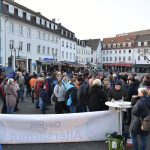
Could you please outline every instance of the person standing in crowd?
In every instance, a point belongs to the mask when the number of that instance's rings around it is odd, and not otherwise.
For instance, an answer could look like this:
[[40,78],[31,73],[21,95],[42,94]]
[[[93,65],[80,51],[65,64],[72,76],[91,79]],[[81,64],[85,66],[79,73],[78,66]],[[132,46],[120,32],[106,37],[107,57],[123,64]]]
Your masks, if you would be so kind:
[[47,95],[48,99],[47,100],[47,104],[50,105],[51,105],[51,96],[53,92],[53,87],[54,89],[53,85],[53,82],[51,77],[50,74],[47,74],[45,82]]
[[14,79],[14,83],[13,81],[15,88],[15,89],[18,95],[16,102],[16,104],[14,110],[15,112],[19,111],[18,104],[19,104],[20,94],[20,88],[18,83],[16,79]]
[[32,95],[32,103],[34,103],[34,85],[36,84],[37,80],[37,75],[35,73],[30,80],[29,82],[31,89],[32,94],[31,92]]
[[44,82],[44,77],[39,77],[36,82],[34,86],[34,97],[36,101],[35,108],[38,108],[36,109],[41,108],[39,106],[39,102],[40,92],[42,88],[45,83]]
[[147,80],[150,80],[150,74],[146,74],[148,75],[144,75],[141,79],[141,82],[139,86],[139,88],[141,88],[145,86],[144,82]]
[[31,72],[30,75],[28,72],[25,77],[25,81],[26,89],[27,90],[26,93],[26,97],[29,97],[27,96],[31,97],[31,87],[29,83],[32,76]]
[[77,97],[77,92],[76,83],[77,79],[76,78],[72,78],[69,84],[68,89],[66,93],[65,98],[67,104],[67,108],[68,106],[69,108],[70,113],[76,113],[77,105],[77,100],[78,102]]
[[57,114],[61,114],[65,112],[65,95],[66,93],[65,88],[62,81],[60,77],[61,76],[60,73],[57,77],[58,82],[56,86],[54,88],[54,93],[55,95],[58,99],[57,103],[56,101],[55,104],[55,111]]
[[24,96],[25,82],[24,77],[22,73],[19,73],[19,77],[18,82],[20,90],[20,100],[23,101],[24,100]]
[[[138,95],[138,87],[134,78],[132,77],[133,78],[129,78],[128,81],[128,86],[127,90],[128,96],[128,101],[131,102],[132,98],[134,95]],[[125,123],[128,124],[130,124],[131,120],[131,108],[128,108],[127,111],[127,119]]]
[[7,109],[6,100],[5,87],[8,81],[8,80],[9,79],[5,78],[0,85],[0,97],[3,102],[3,104],[2,108],[1,113],[7,113]]
[[7,112],[9,114],[14,113],[14,107],[15,109],[16,102],[18,95],[15,88],[15,87],[14,83],[13,85],[14,79],[10,78],[8,81],[8,82],[5,87],[6,98]]
[[43,114],[47,113],[46,112],[46,108],[47,104],[48,96],[46,89],[46,86],[44,84],[41,86],[41,90],[39,91],[40,93],[40,95],[39,95],[41,99],[42,103],[42,105],[41,109]]
[[122,88],[122,84],[121,81],[116,81],[115,86],[111,88],[108,92],[108,98],[107,96],[108,101],[111,101],[112,99],[116,101],[121,100],[128,101],[128,95],[126,90]]
[[89,101],[89,93],[88,95],[89,90],[88,75],[85,74],[83,77],[83,79],[81,83],[80,88],[78,90],[78,106],[79,112],[87,112],[87,105]]
[[104,109],[104,107],[106,99],[104,92],[101,87],[101,80],[99,79],[95,79],[93,82],[92,86],[90,87],[89,94],[90,99],[89,102],[89,106],[88,106],[90,111],[100,111]]
[[[132,120],[130,126],[130,131],[133,144],[134,150],[138,150],[140,146],[140,150],[146,150],[147,141],[149,133],[150,132],[148,132],[141,130],[141,119],[143,120],[144,116],[145,117],[150,113],[147,111],[147,107],[148,108],[150,112],[150,96],[148,96],[148,92],[146,88],[139,88],[138,91],[138,96],[140,96],[141,97],[134,106],[132,110]],[[140,145],[138,139],[138,137],[137,139],[138,135],[140,138]]]

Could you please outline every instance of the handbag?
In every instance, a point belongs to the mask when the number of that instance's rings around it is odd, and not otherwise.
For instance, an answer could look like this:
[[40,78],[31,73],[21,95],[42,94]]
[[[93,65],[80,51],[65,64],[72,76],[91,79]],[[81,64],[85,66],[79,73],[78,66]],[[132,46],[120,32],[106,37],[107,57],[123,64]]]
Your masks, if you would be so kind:
[[144,101],[144,103],[145,107],[148,112],[148,115],[147,116],[143,118],[143,121],[141,117],[141,130],[145,131],[150,132],[150,111],[145,103]]
[[56,103],[57,101],[58,103],[58,98],[56,97],[54,93],[51,95],[51,100]]

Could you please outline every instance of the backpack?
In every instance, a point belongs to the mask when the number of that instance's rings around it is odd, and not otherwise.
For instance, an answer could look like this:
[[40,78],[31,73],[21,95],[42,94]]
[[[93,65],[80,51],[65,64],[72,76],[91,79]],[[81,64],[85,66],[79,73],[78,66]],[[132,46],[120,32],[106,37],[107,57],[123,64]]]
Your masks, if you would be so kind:
[[147,116],[143,118],[143,121],[141,118],[141,129],[144,131],[150,132],[150,111],[145,103],[144,101],[144,103],[145,107],[148,112],[148,115]]

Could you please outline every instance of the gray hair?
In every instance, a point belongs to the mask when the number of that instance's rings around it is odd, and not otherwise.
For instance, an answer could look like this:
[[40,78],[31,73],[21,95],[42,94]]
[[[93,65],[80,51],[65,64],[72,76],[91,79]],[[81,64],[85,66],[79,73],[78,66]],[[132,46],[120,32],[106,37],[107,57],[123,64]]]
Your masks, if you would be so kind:
[[147,88],[143,87],[144,88],[139,88],[138,91],[139,92],[143,93],[143,96],[147,96],[148,95],[148,91]]

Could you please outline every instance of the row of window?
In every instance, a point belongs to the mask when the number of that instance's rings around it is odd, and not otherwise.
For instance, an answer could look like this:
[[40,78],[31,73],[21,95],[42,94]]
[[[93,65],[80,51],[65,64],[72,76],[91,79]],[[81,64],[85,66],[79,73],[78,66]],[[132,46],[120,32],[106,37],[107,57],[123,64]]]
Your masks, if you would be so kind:
[[82,58],[77,56],[76,58],[78,58],[76,60],[80,63],[85,63],[90,62],[90,58],[85,57],[87,58]]
[[[50,49],[50,47],[47,47],[47,50],[45,46],[38,45],[37,48],[37,54],[43,54],[52,55],[54,57],[55,55],[56,59],[58,54],[58,49],[53,49],[55,48]],[[47,52],[46,53],[46,51],[47,51]]]
[[[39,39],[46,40],[50,41],[55,42],[57,43],[58,41],[58,37],[56,36],[45,33],[46,32],[37,31],[37,38]],[[31,28],[26,28],[26,31],[25,28],[23,25],[19,25],[18,32],[18,33],[20,36],[24,36],[25,32],[26,34],[26,36],[31,38]],[[11,33],[15,34],[16,32],[15,31],[15,27],[14,23],[10,23],[10,33]]]
[[[27,37],[31,37],[31,29],[29,28],[26,29],[26,31],[24,31],[24,27],[21,25],[18,26],[20,27],[16,30],[18,30],[18,34],[21,36],[25,36],[24,35],[25,32]],[[11,33],[15,34],[16,32],[15,31],[15,27],[14,23],[10,23],[10,28],[9,29],[10,33]]]
[[[123,57],[116,57],[114,58],[116,62],[117,61],[123,61],[123,62],[127,61],[131,61],[131,56],[127,56],[129,57],[127,59],[124,55]],[[113,61],[112,57],[103,57],[103,61]],[[138,59],[140,62],[141,58],[141,57],[142,56],[138,56]],[[142,59],[143,57],[145,61],[146,60],[145,56],[144,58],[143,56]]]
[[123,54],[127,53],[131,53],[131,50],[118,50],[112,51],[106,50],[108,51],[104,50],[103,49],[103,54],[110,54],[108,53],[113,54],[114,51],[115,54],[119,53],[125,53]]
[[120,43],[116,44],[109,44],[107,45],[103,44],[103,48],[116,48],[125,47],[123,48],[127,47],[131,47],[132,45],[132,43]]
[[90,55],[91,54],[90,51],[83,49],[77,49],[77,54],[86,54]]
[[76,45],[72,43],[66,42],[66,44],[63,40],[62,42],[62,47],[65,47],[66,45],[66,48],[75,49],[76,47]]
[[[55,22],[55,19],[52,19],[52,22],[39,17],[40,16],[37,16],[25,11],[11,5],[4,3],[3,6],[3,11],[6,13],[10,13],[17,17],[19,17],[32,22],[32,23],[37,24],[54,31],[60,31],[61,34],[65,36],[70,38],[75,39],[75,37],[74,33],[70,32],[69,31],[62,28],[58,30],[59,27],[58,26]],[[40,12],[39,14],[41,15]]]
[[[13,49],[14,47],[14,40],[10,40],[9,45],[9,49]],[[31,51],[31,43],[27,43],[26,46],[26,51],[29,52]],[[19,42],[19,45],[18,50],[22,51],[23,49],[23,42]]]
[[[132,43],[121,43],[123,44],[117,43],[119,44],[109,44],[107,45],[103,44],[103,48],[105,49],[108,48],[118,48],[125,47],[123,48],[127,47],[131,47],[132,45]],[[150,41],[146,41],[142,42],[138,42],[138,46],[140,47],[141,46],[148,46],[150,43]]]
[[[116,57],[114,58],[116,63],[116,61],[123,61],[123,62],[127,61],[131,61],[131,56],[127,56],[129,57],[127,59],[124,55],[123,57]],[[103,61],[113,61],[113,58],[111,57],[103,57]]]
[[76,57],[75,53],[71,53],[70,51],[70,53],[68,52],[64,53],[66,52],[62,51],[62,59],[68,60],[67,59],[73,60],[71,59],[75,60],[76,58]]

